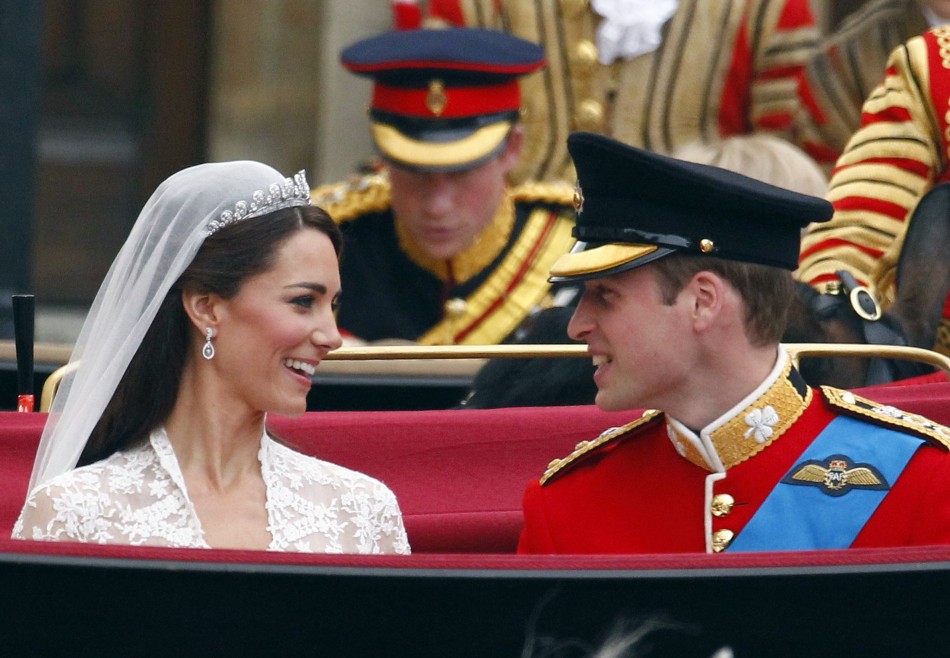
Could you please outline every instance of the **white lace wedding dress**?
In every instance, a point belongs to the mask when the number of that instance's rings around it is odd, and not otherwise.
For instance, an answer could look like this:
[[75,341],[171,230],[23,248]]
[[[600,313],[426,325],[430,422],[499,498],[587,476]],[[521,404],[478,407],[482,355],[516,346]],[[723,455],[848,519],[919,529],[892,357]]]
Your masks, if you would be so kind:
[[[116,453],[102,461],[64,473],[32,491],[14,527],[13,538],[178,547],[209,548],[171,444],[164,430],[159,428],[142,447]],[[267,521],[271,540],[268,550],[331,553],[409,553],[409,546],[398,504],[392,491],[374,478],[296,452],[263,435],[259,455],[266,492]]]

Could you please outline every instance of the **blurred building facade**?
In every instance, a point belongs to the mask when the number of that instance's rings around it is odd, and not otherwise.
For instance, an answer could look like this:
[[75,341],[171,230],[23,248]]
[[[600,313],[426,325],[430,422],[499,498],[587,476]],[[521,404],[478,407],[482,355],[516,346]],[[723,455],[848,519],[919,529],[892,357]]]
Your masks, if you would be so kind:
[[[45,0],[37,5],[38,38],[11,57],[9,48],[0,54],[36,81],[35,115],[0,127],[12,135],[35,134],[35,162],[11,152],[2,166],[22,171],[32,185],[19,184],[23,204],[0,203],[0,232],[16,238],[22,258],[0,261],[0,289],[35,293],[38,305],[87,306],[144,201],[160,181],[178,169],[200,162],[246,158],[264,161],[289,174],[305,168],[312,184],[342,179],[372,153],[365,116],[370,84],[343,71],[337,62],[340,49],[352,40],[390,29],[391,15],[388,0],[95,0]],[[0,29],[16,35],[23,5],[20,0],[0,0]],[[825,6],[825,0],[814,0],[827,27],[861,0],[845,0]]]
[[[388,4],[329,0],[46,0],[33,6],[35,41],[20,38],[20,51],[3,50],[11,77],[22,81],[17,98],[29,98],[25,90],[36,90],[31,105],[7,103],[16,113],[1,130],[21,141],[32,136],[34,161],[10,150],[3,168],[19,172],[32,186],[19,183],[8,191],[20,204],[1,203],[0,231],[16,243],[16,258],[0,263],[0,290],[35,293],[38,305],[88,305],[143,203],[161,180],[177,170],[204,161],[247,159],[262,160],[289,174],[305,168],[312,183],[341,178],[372,152],[365,124],[366,83],[349,76],[338,66],[338,52],[347,41],[389,28]],[[0,24],[6,36],[20,34],[27,28],[20,0],[0,0]]]

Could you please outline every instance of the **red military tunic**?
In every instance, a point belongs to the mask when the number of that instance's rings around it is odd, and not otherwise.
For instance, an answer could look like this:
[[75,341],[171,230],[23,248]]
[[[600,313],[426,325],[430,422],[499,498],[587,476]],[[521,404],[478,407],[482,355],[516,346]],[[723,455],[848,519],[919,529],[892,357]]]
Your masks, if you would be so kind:
[[627,553],[720,552],[736,539],[778,482],[800,465],[802,453],[830,422],[844,413],[926,438],[851,545],[855,548],[950,543],[950,431],[921,417],[877,405],[835,389],[811,390],[784,360],[765,384],[744,402],[697,435],[660,412],[647,412],[640,420],[602,435],[563,460],[554,460],[542,480],[530,484],[524,498],[525,525],[519,544],[519,553]]

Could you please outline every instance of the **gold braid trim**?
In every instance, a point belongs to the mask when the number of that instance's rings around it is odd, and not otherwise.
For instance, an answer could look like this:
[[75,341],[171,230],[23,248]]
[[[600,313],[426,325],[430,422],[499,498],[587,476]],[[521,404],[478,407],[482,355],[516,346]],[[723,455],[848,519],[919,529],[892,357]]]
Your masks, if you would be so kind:
[[368,213],[383,212],[391,206],[391,187],[388,177],[383,174],[371,174],[352,178],[345,182],[322,185],[311,191],[311,204],[323,208],[338,225]]
[[473,293],[438,323],[418,339],[419,343],[431,345],[454,344],[496,344],[505,339],[532,310],[546,303],[550,288],[547,278],[554,261],[570,248],[573,220],[542,207],[533,210],[519,236],[501,263]]
[[821,390],[828,405],[852,417],[858,417],[882,426],[893,428],[913,434],[946,451],[950,450],[950,429],[923,416],[904,411],[889,405],[881,404],[854,394],[849,391],[821,385]]
[[557,204],[569,207],[573,207],[574,186],[564,182],[532,182],[523,183],[512,188],[510,192],[512,199],[517,202]]
[[641,428],[658,421],[663,418],[663,413],[655,410],[645,410],[641,418],[622,426],[611,428],[606,430],[593,440],[583,441],[577,444],[574,451],[565,457],[552,460],[547,467],[539,482],[543,486],[556,477],[564,473],[571,466],[577,463],[583,458],[605,445],[630,435]]
[[[452,275],[456,284],[462,284],[483,270],[498,257],[508,243],[515,223],[515,205],[507,190],[489,225],[479,233],[471,244],[451,259]],[[414,263],[430,272],[444,282],[449,280],[449,272],[448,261],[430,257],[395,217],[395,228],[400,248]]]
[[[812,389],[806,387],[803,394],[791,380],[792,366],[789,359],[783,372],[763,394],[710,433],[709,438],[723,466],[729,469],[753,457],[781,438],[798,420],[812,401],[813,394]],[[713,470],[705,457],[687,437],[683,436],[670,424],[671,439],[684,458],[703,469]]]

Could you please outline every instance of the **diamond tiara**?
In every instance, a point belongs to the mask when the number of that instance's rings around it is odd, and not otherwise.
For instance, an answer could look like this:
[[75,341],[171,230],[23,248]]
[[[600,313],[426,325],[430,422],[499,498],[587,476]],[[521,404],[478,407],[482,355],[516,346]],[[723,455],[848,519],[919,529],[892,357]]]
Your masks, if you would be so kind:
[[208,236],[227,226],[242,220],[263,215],[279,209],[296,206],[310,205],[310,189],[305,176],[305,172],[301,170],[291,178],[285,178],[282,184],[274,183],[270,185],[267,191],[259,190],[252,193],[250,201],[241,200],[235,203],[233,209],[224,210],[218,218],[212,220],[208,223],[206,231]]

